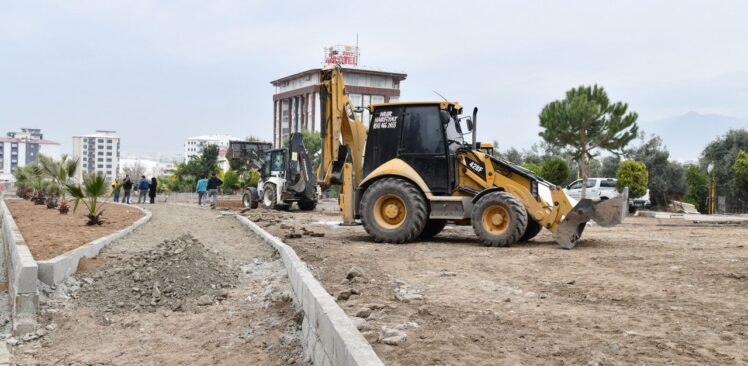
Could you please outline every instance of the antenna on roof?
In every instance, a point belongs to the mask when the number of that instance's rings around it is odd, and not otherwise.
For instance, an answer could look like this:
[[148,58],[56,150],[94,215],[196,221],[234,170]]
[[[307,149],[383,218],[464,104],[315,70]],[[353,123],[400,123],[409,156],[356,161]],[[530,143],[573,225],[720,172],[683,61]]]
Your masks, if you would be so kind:
[[443,95],[436,91],[432,91],[440,97],[446,102],[449,102]]

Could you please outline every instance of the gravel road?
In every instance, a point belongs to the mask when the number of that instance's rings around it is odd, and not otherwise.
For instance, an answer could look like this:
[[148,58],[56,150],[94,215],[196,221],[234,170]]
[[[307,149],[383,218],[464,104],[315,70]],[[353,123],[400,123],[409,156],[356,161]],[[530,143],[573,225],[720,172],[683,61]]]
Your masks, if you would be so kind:
[[[54,364],[77,365],[109,364],[130,365],[170,364],[187,365],[304,364],[299,340],[300,316],[296,312],[291,301],[291,290],[281,262],[272,248],[248,231],[231,215],[224,215],[220,212],[169,204],[146,206],[153,214],[152,220],[132,234],[108,246],[97,259],[84,262],[78,274],[64,285],[43,291],[41,337],[21,343],[13,349],[13,361],[19,364]],[[174,298],[168,288],[175,287],[174,293],[191,293],[184,288],[191,277],[206,293],[201,297],[182,299]],[[215,286],[201,278],[215,272],[216,258],[221,264],[221,278],[216,280]],[[148,289],[132,288],[132,299],[122,295],[129,290],[123,283]],[[184,300],[184,306],[173,306],[178,300]],[[92,290],[105,292],[96,296],[91,295]],[[194,265],[194,271],[184,272]],[[226,281],[227,272],[233,277]]]

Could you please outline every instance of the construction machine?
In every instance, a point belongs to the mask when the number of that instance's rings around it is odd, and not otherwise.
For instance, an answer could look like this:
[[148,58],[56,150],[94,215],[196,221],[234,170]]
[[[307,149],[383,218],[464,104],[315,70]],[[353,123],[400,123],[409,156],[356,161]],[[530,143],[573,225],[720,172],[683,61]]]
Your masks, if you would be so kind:
[[265,151],[260,168],[260,178],[257,187],[248,187],[243,196],[243,206],[249,208],[257,208],[260,202],[265,209],[288,209],[295,201],[301,211],[315,210],[319,194],[315,176],[310,158],[303,143],[302,133],[291,134],[288,148],[273,149]]
[[[369,104],[370,119],[368,131],[359,118],[346,93],[342,70],[337,65],[321,69],[321,117],[322,157],[317,179],[323,189],[332,185],[340,184],[339,206],[343,217],[343,224],[354,224],[359,219],[368,233],[376,242],[401,243],[434,237],[450,222],[472,226],[483,245],[502,247],[533,238],[545,227],[563,249],[573,248],[590,218],[601,226],[613,226],[622,222],[627,206],[627,190],[619,197],[601,202],[583,199],[578,202],[568,197],[562,189],[528,170],[492,154],[492,146],[476,142],[477,107],[470,116],[462,115],[463,107],[457,102],[441,101],[433,102]],[[464,135],[472,131],[472,140],[466,143]]]

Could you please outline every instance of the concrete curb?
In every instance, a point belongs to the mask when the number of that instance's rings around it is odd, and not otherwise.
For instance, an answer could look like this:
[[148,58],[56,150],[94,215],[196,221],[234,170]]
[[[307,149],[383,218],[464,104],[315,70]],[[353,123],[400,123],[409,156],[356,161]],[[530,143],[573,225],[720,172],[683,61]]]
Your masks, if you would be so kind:
[[[88,258],[97,256],[101,249],[108,245],[112,242],[123,237],[149,221],[152,217],[152,213],[144,208],[132,205],[126,205],[137,209],[146,215],[129,226],[117,232],[104,237],[99,238],[91,242],[49,260],[40,260],[36,261],[38,268],[38,279],[43,282],[51,286],[58,284],[77,271],[79,260],[84,257]],[[125,205],[126,204],[111,202],[107,202],[107,204]]]
[[305,352],[311,356],[312,361],[315,365],[378,366],[384,365],[365,338],[360,334],[350,319],[330,295],[314,277],[307,267],[305,262],[301,260],[292,248],[245,217],[240,215],[235,215],[238,220],[270,244],[279,252],[286,268],[294,293],[295,300],[304,312],[304,319],[302,325],[302,329]]
[[16,336],[25,334],[34,331],[39,307],[38,288],[37,289],[38,267],[25,241],[1,195],[0,196],[0,213],[2,225],[3,246],[8,274],[8,293],[11,310],[12,332]]

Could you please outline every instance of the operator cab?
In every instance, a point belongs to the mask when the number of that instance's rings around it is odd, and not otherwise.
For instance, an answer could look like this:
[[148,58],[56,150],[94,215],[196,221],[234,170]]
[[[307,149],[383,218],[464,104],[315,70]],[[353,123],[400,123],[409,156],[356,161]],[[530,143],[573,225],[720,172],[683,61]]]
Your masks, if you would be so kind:
[[449,195],[457,185],[456,154],[457,149],[464,146],[463,129],[459,122],[467,120],[467,130],[473,126],[469,118],[459,118],[462,108],[459,103],[449,102],[422,102],[418,103],[399,103],[377,104],[369,106],[371,114],[363,168],[364,178],[377,168],[392,159],[399,158],[411,166],[423,179],[435,195]]
[[263,163],[261,171],[261,178],[265,180],[271,177],[277,177],[284,178],[286,170],[286,161],[287,149],[275,149],[267,152],[267,159],[265,163]]

